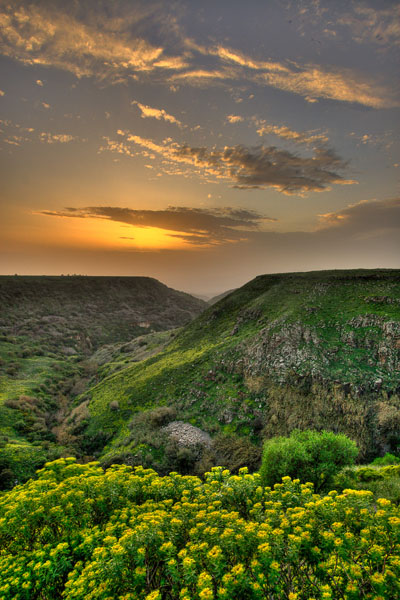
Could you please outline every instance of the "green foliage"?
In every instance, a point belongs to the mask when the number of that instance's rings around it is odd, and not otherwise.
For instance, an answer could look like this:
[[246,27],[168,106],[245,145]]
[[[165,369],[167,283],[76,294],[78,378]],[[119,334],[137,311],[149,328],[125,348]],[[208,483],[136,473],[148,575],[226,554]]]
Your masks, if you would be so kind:
[[313,486],[286,477],[272,489],[262,487],[259,474],[251,475],[244,468],[236,476],[221,468],[214,468],[203,480],[174,473],[162,478],[149,469],[112,466],[105,472],[95,463],[81,465],[69,458],[46,464],[36,478],[0,496],[0,600],[196,600],[275,600],[394,599],[400,596],[400,509],[383,498],[375,502],[370,492],[346,490],[341,495],[334,491],[323,497],[313,493]]
[[13,441],[4,443],[0,449],[0,490],[4,490],[12,488],[16,484],[22,483],[34,475],[36,470],[44,464],[49,457],[56,458],[60,456],[61,449],[40,445],[34,445]]
[[353,463],[358,453],[357,445],[344,435],[325,431],[320,432],[309,430],[304,431],[294,430],[289,437],[277,437],[266,441],[264,445],[260,474],[265,485],[272,485],[280,481],[283,476],[288,475],[292,477],[299,478],[304,482],[312,482],[316,490],[329,489],[336,474],[344,467]]
[[195,471],[201,475],[216,465],[220,465],[228,469],[232,473],[238,473],[240,469],[247,466],[251,473],[259,469],[261,458],[261,448],[253,443],[247,438],[232,434],[219,434],[213,440],[210,448],[206,450],[200,461],[195,466]]
[[400,457],[394,455],[390,453],[386,453],[383,457],[379,457],[375,458],[372,462],[372,465],[379,466],[393,465],[400,464]]
[[334,484],[335,489],[343,490],[348,488],[371,491],[376,499],[385,498],[397,504],[400,504],[400,465],[391,465],[380,467],[373,464],[369,466],[356,467],[343,469],[334,479]]
[[356,471],[356,479],[361,482],[365,482],[376,481],[383,479],[383,474],[381,470],[376,469],[369,467],[362,467]]

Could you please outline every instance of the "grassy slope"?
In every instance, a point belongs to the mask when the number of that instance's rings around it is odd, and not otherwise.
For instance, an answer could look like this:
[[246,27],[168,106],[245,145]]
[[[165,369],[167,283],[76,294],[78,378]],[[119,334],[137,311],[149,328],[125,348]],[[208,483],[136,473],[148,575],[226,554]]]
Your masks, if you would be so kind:
[[[153,337],[163,337],[162,330],[182,325],[190,320],[204,308],[205,303],[184,293],[173,290],[153,279],[142,277],[44,277],[0,277],[0,445],[1,449],[0,472],[8,464],[25,463],[30,471],[48,456],[53,457],[55,453],[69,450],[58,447],[51,429],[55,425],[54,416],[63,404],[79,391],[80,383],[92,369],[86,362],[96,349],[106,344],[121,346],[139,335],[154,331]],[[127,349],[123,355],[123,360],[134,359],[135,349]],[[113,358],[111,349],[109,359]]]
[[[268,435],[284,432],[287,427],[310,425],[310,422],[289,422],[290,415],[278,412],[286,403],[300,420],[302,413],[319,426],[329,426],[329,419],[335,419],[339,410],[347,414],[343,427],[357,439],[357,430],[368,429],[367,420],[372,416],[369,406],[399,386],[399,375],[392,362],[398,359],[398,349],[390,348],[390,359],[385,363],[377,354],[378,346],[388,342],[396,344],[397,338],[384,339],[382,328],[385,322],[400,322],[400,271],[384,270],[372,271],[360,270],[260,276],[211,307],[186,327],[160,354],[110,376],[88,391],[90,418],[88,431],[102,429],[116,435],[106,451],[121,443],[128,432],[127,424],[131,415],[146,408],[167,404],[177,407],[179,417],[214,432],[220,430],[255,435],[253,423],[256,416],[262,419]],[[318,346],[301,336],[300,345],[290,336],[300,322],[303,329],[318,336]],[[266,339],[276,335],[278,340],[275,351],[259,360],[257,354]],[[292,344],[304,354],[296,355],[291,369],[273,362],[278,355],[289,362],[294,358]],[[356,328],[350,320],[365,315],[374,324]],[[116,412],[109,411],[110,402],[117,399],[121,409]],[[304,393],[298,388],[311,372],[315,375],[308,381]],[[355,330],[355,339],[349,344],[345,336]],[[372,432],[365,433],[365,443],[370,443]],[[279,421],[274,428],[271,424],[274,415]],[[374,390],[374,383],[380,379],[379,390]]]

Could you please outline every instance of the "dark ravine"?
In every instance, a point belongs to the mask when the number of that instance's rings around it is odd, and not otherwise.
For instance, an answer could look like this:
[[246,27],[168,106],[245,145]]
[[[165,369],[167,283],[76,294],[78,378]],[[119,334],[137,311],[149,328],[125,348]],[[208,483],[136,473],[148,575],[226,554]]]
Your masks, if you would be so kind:
[[[125,366],[128,360],[140,360],[152,355],[170,339],[174,329],[188,323],[206,307],[206,303],[187,294],[171,289],[154,279],[146,277],[94,277],[72,276],[54,277],[2,276],[0,282],[0,478],[7,484],[11,481],[22,480],[47,459],[74,453],[75,449],[60,443],[58,432],[62,430],[62,423],[73,410],[73,399],[97,380],[97,370],[116,356],[117,369]],[[111,372],[105,365],[104,372]]]

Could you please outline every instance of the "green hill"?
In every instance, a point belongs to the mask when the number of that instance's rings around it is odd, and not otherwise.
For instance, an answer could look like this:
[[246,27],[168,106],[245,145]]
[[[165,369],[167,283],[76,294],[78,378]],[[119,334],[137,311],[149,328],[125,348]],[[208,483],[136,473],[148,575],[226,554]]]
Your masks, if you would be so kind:
[[0,277],[2,313],[0,324],[0,476],[3,487],[22,480],[47,459],[74,454],[85,461],[97,456],[105,465],[117,462],[155,467],[162,474],[176,469],[183,473],[201,473],[218,463],[237,471],[241,466],[258,467],[262,440],[277,435],[286,435],[293,429],[326,429],[347,434],[359,444],[361,461],[389,451],[395,452],[400,440],[400,270],[360,270],[262,275],[212,305],[181,329],[175,328],[199,313],[206,304],[148,278],[95,278],[73,277],[46,278]]
[[[163,343],[163,332],[186,324],[204,309],[206,303],[187,294],[173,290],[154,279],[145,277],[89,277],[75,276],[53,277],[3,276],[0,281],[0,488],[8,485],[9,481],[22,480],[47,459],[70,454],[75,450],[60,443],[57,433],[58,424],[69,411],[71,401],[93,381],[94,372],[104,361],[113,357],[113,347],[123,358],[118,361],[123,364],[124,360],[139,360],[150,354]],[[148,341],[134,343],[135,339],[149,333],[154,338],[149,347]]]
[[[241,462],[240,456],[256,460],[262,438],[286,433],[295,428],[317,428],[344,432],[357,442],[363,459],[396,447],[400,440],[400,375],[400,272],[396,270],[358,270],[284,274],[260,276],[211,307],[183,329],[159,354],[110,374],[86,391],[68,421],[70,437],[87,452],[100,455],[105,463],[116,461],[153,466],[162,472],[174,467],[188,471],[210,466],[207,461],[236,457],[237,465]],[[167,436],[165,426],[170,421],[191,424],[210,434],[214,441],[209,449],[180,444],[179,437]]]

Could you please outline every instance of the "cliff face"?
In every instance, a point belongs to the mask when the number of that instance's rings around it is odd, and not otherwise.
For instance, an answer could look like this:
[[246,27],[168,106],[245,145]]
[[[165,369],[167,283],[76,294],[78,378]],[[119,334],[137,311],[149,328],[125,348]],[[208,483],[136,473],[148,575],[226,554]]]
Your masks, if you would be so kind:
[[[360,270],[289,274],[260,276],[216,303],[183,329],[161,353],[135,365],[129,365],[114,376],[103,379],[85,394],[90,416],[87,434],[91,436],[97,427],[108,432],[107,456],[123,445],[127,452],[136,452],[138,444],[153,445],[129,433],[125,425],[138,411],[151,410],[160,405],[170,405],[180,421],[189,422],[214,435],[221,433],[245,437],[259,444],[264,437],[288,433],[294,428],[323,428],[346,433],[357,442],[364,458],[395,447],[400,441],[400,272],[391,270]],[[120,411],[111,415],[108,406],[113,399],[118,399]]]
[[[247,343],[243,344],[246,373],[253,375],[271,375],[281,382],[289,381],[294,374],[301,378],[306,377],[321,381],[341,383],[346,390],[350,388],[357,392],[378,390],[382,388],[384,376],[387,387],[391,384],[396,387],[400,364],[400,322],[391,320],[372,314],[364,314],[343,322],[338,321],[329,325],[321,320],[317,325],[306,325],[300,321],[288,322],[284,319],[274,321]],[[329,339],[323,333],[330,328]]]

